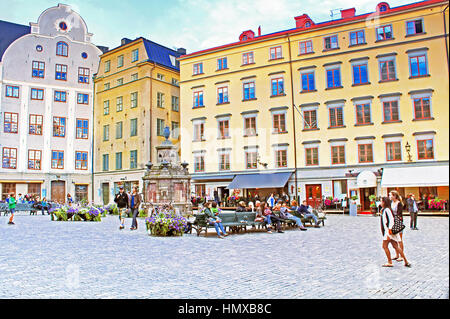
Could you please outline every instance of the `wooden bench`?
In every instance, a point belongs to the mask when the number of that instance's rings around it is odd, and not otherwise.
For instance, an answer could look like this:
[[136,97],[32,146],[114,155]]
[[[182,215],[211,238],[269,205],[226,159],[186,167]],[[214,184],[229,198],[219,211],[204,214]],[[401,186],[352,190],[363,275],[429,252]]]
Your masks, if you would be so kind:
[[[34,206],[33,208],[33,204],[25,203],[17,203],[16,205],[15,212],[25,211],[30,213],[30,215],[35,215],[37,211],[37,210]],[[3,212],[5,216],[9,214],[9,204],[7,203],[0,203],[0,216],[2,211]]]

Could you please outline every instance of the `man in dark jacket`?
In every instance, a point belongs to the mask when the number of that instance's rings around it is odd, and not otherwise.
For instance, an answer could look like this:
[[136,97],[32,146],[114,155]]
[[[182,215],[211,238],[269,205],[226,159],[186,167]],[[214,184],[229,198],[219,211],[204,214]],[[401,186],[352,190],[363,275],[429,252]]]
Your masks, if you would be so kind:
[[124,191],[123,185],[119,187],[119,192],[115,197],[114,202],[117,204],[119,211],[120,226],[119,229],[124,229],[124,224],[125,218],[128,216],[129,200],[128,196]]
[[133,186],[133,188],[132,192],[129,197],[129,206],[131,210],[133,218],[132,220],[132,224],[130,230],[136,230],[138,226],[137,223],[137,217],[139,213],[139,207],[141,203],[141,198],[136,186]]
[[317,216],[311,212],[308,205],[306,200],[303,200],[302,203],[299,208],[299,213],[303,214],[305,218],[310,218],[314,219],[315,225],[315,227],[320,227],[319,224],[320,223],[318,220]]

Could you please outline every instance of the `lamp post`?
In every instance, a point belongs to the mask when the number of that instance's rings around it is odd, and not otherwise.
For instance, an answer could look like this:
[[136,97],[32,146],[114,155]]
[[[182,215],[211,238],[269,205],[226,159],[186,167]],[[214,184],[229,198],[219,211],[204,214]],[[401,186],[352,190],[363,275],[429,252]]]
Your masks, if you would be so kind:
[[264,163],[260,161],[260,157],[258,153],[257,159],[257,163],[261,165],[265,168],[267,168],[268,164],[269,163]]
[[412,158],[410,153],[411,149],[411,147],[408,141],[405,146],[406,151],[408,156],[408,162],[412,162]]

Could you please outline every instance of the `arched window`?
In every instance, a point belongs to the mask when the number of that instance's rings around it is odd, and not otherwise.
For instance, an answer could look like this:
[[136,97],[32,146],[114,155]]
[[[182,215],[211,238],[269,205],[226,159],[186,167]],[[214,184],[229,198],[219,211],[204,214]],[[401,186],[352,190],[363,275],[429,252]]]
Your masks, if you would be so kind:
[[58,56],[62,56],[67,57],[68,55],[68,45],[64,42],[59,42],[57,43],[56,54]]
[[387,11],[387,6],[385,5],[381,5],[380,8],[380,12],[384,12]]

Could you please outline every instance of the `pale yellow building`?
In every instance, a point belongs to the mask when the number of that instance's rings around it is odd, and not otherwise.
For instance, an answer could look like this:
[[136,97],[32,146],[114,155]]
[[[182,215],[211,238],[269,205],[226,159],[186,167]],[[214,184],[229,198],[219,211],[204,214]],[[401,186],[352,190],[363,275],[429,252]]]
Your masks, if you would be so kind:
[[164,127],[168,126],[171,130],[170,140],[174,145],[179,146],[180,107],[179,94],[179,63],[176,59],[181,55],[185,53],[184,49],[173,50],[143,38],[131,40],[125,38],[119,47],[110,50],[101,56],[99,71],[95,76],[94,145],[95,158],[94,177],[95,202],[107,204],[113,201],[113,194],[117,193],[119,185],[124,185],[126,190],[130,190],[133,185],[139,186],[139,192],[143,187],[142,179],[148,162],[157,163],[155,146],[159,145],[164,139],[163,134]]
[[[193,193],[212,196],[216,188],[220,197],[231,195],[234,189],[239,189],[240,196],[258,195],[265,198],[270,192],[285,193],[314,203],[315,199],[325,197],[342,198],[356,195],[363,210],[369,209],[369,195],[385,195],[391,188],[397,188],[403,196],[413,191],[417,195],[430,194],[448,200],[448,174],[448,2],[432,0],[392,8],[385,2],[374,4],[374,12],[356,15],[354,8],[341,10],[341,18],[326,22],[315,22],[305,14],[295,17],[295,28],[266,35],[256,34],[251,30],[242,32],[237,42],[185,55],[180,58],[181,82],[181,142],[182,146],[181,157],[189,163],[193,178]],[[403,178],[393,178],[392,168],[406,168]],[[263,173],[274,173],[271,178]]]

